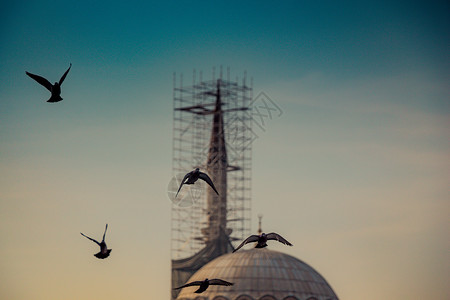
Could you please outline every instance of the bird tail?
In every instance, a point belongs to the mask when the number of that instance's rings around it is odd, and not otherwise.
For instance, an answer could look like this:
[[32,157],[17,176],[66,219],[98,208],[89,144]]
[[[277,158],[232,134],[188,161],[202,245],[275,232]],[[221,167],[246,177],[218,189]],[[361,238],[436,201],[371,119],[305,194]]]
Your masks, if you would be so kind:
[[62,97],[58,95],[59,96],[53,96],[53,95],[46,101],[50,103],[58,102],[62,100],[64,99]]

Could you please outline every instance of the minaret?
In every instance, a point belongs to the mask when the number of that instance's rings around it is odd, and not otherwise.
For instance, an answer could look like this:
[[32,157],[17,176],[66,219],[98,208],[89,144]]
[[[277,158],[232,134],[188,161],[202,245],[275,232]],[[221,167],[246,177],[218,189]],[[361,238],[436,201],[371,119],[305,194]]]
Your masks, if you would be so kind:
[[[203,81],[200,74],[200,82],[196,83],[195,74],[192,86],[176,86],[174,76],[174,137],[173,148],[174,158],[173,169],[175,174],[198,167],[208,174],[218,191],[219,196],[210,187],[205,185],[204,193],[189,206],[180,206],[173,202],[172,211],[172,288],[180,286],[188,281],[191,276],[204,265],[217,257],[232,252],[234,248],[231,241],[240,240],[250,232],[250,199],[251,145],[254,138],[251,128],[252,120],[248,111],[252,95],[252,88],[245,84],[245,76],[242,83],[222,79],[222,72],[219,80]],[[172,300],[177,297],[179,290],[171,290]],[[226,142],[225,133],[232,133],[233,138]],[[237,237],[231,237],[232,231]]]
[[232,230],[226,228],[227,224],[227,171],[228,165],[224,129],[223,114],[221,98],[221,79],[217,80],[216,92],[209,92],[207,93],[216,97],[215,107],[213,113],[213,121],[206,166],[206,170],[219,192],[219,196],[211,189],[207,189],[207,207],[206,207],[208,218],[206,227],[201,230],[206,244],[216,241],[224,232],[228,237]]

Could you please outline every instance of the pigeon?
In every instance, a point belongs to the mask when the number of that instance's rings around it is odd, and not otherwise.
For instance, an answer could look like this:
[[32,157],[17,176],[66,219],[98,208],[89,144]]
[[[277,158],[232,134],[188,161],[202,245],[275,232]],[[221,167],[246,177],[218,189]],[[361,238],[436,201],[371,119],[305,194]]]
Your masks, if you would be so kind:
[[209,185],[210,185],[217,195],[219,195],[219,194],[209,176],[205,173],[199,171],[199,168],[194,169],[196,170],[190,172],[185,175],[183,179],[175,197],[177,197],[177,196],[183,185],[183,184],[187,184],[190,185],[195,183],[198,179],[202,179],[203,180]]
[[255,248],[263,248],[267,246],[267,241],[270,240],[276,240],[283,244],[287,245],[292,246],[292,244],[280,235],[276,233],[271,233],[267,234],[263,233],[260,235],[252,235],[250,236],[246,239],[234,250],[233,249],[233,253],[235,252],[245,245],[245,244],[253,242],[257,242]]
[[182,286],[175,288],[174,289],[174,290],[181,289],[185,287],[194,286],[199,286],[198,290],[195,291],[195,293],[201,293],[205,291],[210,285],[216,285],[231,286],[234,284],[220,279],[213,279],[209,280],[207,277],[204,281],[194,281],[190,283],[188,283]]
[[53,85],[46,79],[38,75],[33,74],[28,72],[26,72],[27,75],[49,90],[51,92],[51,96],[49,100],[46,101],[51,103],[56,102],[63,100],[60,95],[61,93],[61,86],[70,69],[72,64],[71,63],[69,67],[67,70],[62,76],[59,81],[60,82],[55,82]]
[[80,234],[92,241],[99,245],[100,247],[100,252],[99,252],[93,255],[100,259],[104,259],[108,257],[109,256],[112,249],[107,249],[107,246],[105,242],[105,236],[108,225],[107,223],[106,226],[102,241],[101,243],[100,243],[94,239],[91,238],[87,236],[80,232]]

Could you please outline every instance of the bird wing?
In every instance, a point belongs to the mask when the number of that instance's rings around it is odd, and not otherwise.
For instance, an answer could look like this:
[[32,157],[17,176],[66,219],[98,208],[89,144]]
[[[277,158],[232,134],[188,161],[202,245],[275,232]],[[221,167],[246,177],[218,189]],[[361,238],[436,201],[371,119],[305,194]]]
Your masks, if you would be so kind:
[[104,242],[106,233],[108,226],[108,224],[106,224],[106,225],[103,237],[102,241]]
[[286,245],[292,246],[292,244],[288,241],[285,239],[280,235],[276,233],[270,233],[266,235],[266,236],[268,240],[276,240]]
[[208,175],[206,173],[200,172],[199,174],[199,178],[203,180],[209,184],[207,185],[210,185],[216,193],[218,196],[219,194],[214,185],[212,181]]
[[96,243],[100,246],[100,243],[94,239],[91,238],[87,236],[80,232],[81,235]]
[[173,289],[175,290],[180,289],[185,287],[194,286],[200,286],[202,282],[203,281],[194,281],[192,282],[179,287]]
[[65,79],[65,78],[67,75],[72,65],[70,62],[70,65],[68,69],[66,71],[62,76],[59,81],[59,85],[61,85]]
[[186,174],[181,182],[180,186],[177,192],[175,197],[177,197],[178,194],[181,189],[182,186],[186,180],[192,173],[192,171]]
[[209,279],[209,284],[212,285],[219,285],[230,286],[234,284],[230,282],[229,282],[219,279],[211,279],[210,281]]
[[51,92],[52,88],[52,84],[46,79],[38,75],[33,74],[28,72],[26,72],[27,75],[36,81],[40,84],[42,85]]
[[240,249],[242,247],[246,244],[252,242],[257,242],[259,238],[259,236],[257,235],[252,235],[250,236],[243,241],[234,251],[233,249],[233,253]]

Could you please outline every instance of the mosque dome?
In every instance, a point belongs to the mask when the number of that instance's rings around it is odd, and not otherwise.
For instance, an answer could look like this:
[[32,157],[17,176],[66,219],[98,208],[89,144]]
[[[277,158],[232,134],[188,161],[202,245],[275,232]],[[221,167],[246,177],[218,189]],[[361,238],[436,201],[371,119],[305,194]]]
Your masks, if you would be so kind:
[[309,265],[290,255],[264,248],[262,249],[241,250],[235,253],[226,254],[215,259],[205,265],[194,274],[188,281],[202,281],[206,278],[212,279],[216,278],[225,280],[235,284],[232,286],[211,286],[204,292],[200,294],[194,293],[198,287],[184,287],[176,299],[181,300],[338,300],[337,296],[323,277]]

